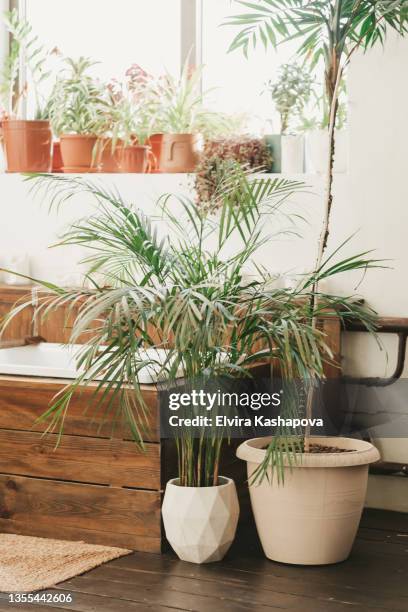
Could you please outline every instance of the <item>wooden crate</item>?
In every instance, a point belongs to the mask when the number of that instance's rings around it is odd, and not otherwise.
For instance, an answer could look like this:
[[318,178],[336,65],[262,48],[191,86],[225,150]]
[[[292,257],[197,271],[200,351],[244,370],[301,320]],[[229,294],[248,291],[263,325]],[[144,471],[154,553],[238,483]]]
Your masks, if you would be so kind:
[[64,434],[57,449],[58,433],[53,433],[43,437],[44,423],[33,423],[44,411],[53,397],[67,382],[61,381],[2,376],[0,380],[0,528],[2,532],[27,534],[80,540],[153,552],[160,552],[163,539],[160,516],[161,497],[163,487],[162,452],[157,429],[157,395],[155,386],[148,386],[144,391],[151,421],[146,436],[145,451],[141,451],[130,439],[130,434],[122,424],[109,419],[99,428],[101,416],[92,419],[92,411],[85,414],[93,391],[92,384],[74,397],[64,427]]

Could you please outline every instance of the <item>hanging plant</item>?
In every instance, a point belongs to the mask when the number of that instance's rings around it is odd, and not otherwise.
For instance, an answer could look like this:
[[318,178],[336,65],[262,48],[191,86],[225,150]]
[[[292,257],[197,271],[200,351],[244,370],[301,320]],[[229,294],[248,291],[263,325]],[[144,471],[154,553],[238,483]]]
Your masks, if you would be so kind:
[[262,138],[240,137],[238,138],[226,138],[207,141],[205,145],[196,170],[195,187],[197,195],[197,202],[202,209],[211,212],[221,207],[223,194],[227,186],[228,178],[231,174],[231,170],[238,162],[245,171],[264,172],[269,170],[273,161],[269,148]]

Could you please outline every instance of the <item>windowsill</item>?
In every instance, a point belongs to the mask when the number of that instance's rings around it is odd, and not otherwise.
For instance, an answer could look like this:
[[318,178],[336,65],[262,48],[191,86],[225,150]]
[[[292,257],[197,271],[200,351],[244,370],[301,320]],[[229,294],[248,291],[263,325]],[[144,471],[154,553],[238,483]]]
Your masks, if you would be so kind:
[[[164,177],[168,179],[173,177],[180,179],[185,177],[190,178],[194,178],[196,173],[94,173],[52,173],[53,176],[64,177],[86,177],[92,180],[102,177],[106,178],[129,177],[149,177],[148,180],[160,180]],[[250,176],[256,176],[260,178],[283,178],[307,181],[308,180],[319,181],[325,179],[325,175],[321,173],[299,173],[295,174],[275,173],[257,173]],[[9,173],[1,170],[0,176],[21,176],[24,180],[27,176],[23,173]],[[333,177],[348,177],[348,172],[335,173]]]

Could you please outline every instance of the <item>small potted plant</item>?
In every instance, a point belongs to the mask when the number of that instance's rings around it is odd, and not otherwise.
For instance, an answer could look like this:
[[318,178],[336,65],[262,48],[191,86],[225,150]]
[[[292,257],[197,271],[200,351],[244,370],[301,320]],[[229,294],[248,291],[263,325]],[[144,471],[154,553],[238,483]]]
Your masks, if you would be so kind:
[[183,172],[193,172],[197,164],[203,143],[203,136],[202,131],[206,124],[214,118],[215,114],[203,109],[203,95],[200,89],[201,69],[191,70],[187,60],[179,78],[175,78],[168,73],[157,80],[156,89],[156,97],[158,101],[158,111],[157,120],[163,132],[159,165],[159,171],[172,173]]
[[98,165],[99,171],[104,172],[142,173],[150,171],[156,159],[152,153],[149,141],[155,114],[155,105],[152,99],[150,85],[151,78],[140,66],[134,65],[126,73],[126,81],[122,83],[116,80],[111,81],[108,86],[109,100],[106,112],[109,129],[107,133],[99,142]]
[[48,106],[48,110],[54,133],[59,136],[61,153],[63,164],[63,172],[86,173],[96,171],[96,146],[98,138],[106,131],[106,103],[103,86],[88,73],[94,64],[89,58],[80,57],[77,61],[70,58],[65,58],[66,68],[55,84]]
[[294,120],[301,112],[309,100],[312,89],[312,78],[309,72],[295,63],[282,65],[279,70],[277,80],[269,80],[266,85],[266,90],[270,95],[280,116],[281,129],[280,134],[266,136],[266,140],[271,146],[274,163],[272,168],[274,172],[282,172],[290,174],[302,173],[304,169],[304,144],[302,135],[292,133]]
[[227,181],[234,164],[239,163],[244,171],[261,172],[266,172],[270,170],[273,160],[269,147],[263,138],[258,138],[247,136],[234,136],[206,140],[203,150],[196,168],[195,185],[198,203],[203,210],[214,210],[222,205],[223,195]]
[[[52,134],[47,115],[45,103],[40,94],[41,83],[50,76],[45,66],[48,54],[33,33],[31,25],[27,21],[19,19],[18,10],[14,10],[5,14],[4,21],[11,38],[9,52],[6,58],[0,78],[0,92],[3,105],[3,118],[1,122],[1,130],[6,162],[6,171],[11,172],[50,172],[52,165]],[[25,119],[24,107],[28,94],[27,81],[34,95],[35,103],[34,119]],[[25,82],[21,82],[20,65],[22,55],[24,59],[24,64],[28,78]]]

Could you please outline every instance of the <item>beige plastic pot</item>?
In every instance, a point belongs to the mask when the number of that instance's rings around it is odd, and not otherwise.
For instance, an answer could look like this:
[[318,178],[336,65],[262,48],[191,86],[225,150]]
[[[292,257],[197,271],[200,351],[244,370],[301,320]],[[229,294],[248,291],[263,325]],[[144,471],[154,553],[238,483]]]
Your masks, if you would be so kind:
[[194,172],[202,147],[202,139],[201,135],[195,134],[163,134],[161,148],[161,152],[159,162],[159,171],[166,173],[183,173]]
[[225,477],[219,477],[220,485],[208,487],[186,487],[177,485],[179,479],[172,479],[167,484],[162,507],[162,517],[167,539],[181,560],[199,564],[218,561],[222,559],[230,547],[234,539],[239,515],[239,505],[234,481]]
[[248,440],[238,447],[237,456],[247,462],[250,496],[257,529],[266,557],[272,560],[292,564],[312,565],[331,564],[345,560],[349,555],[357,532],[365,500],[368,475],[368,465],[381,459],[378,450],[368,442],[346,438],[313,437],[313,442],[327,446],[337,446],[352,451],[341,453],[299,454],[298,465],[291,469],[286,465],[284,484],[278,484],[275,477],[270,483],[266,478],[259,484],[250,482],[253,472],[265,458],[265,448],[272,438],[259,438]]

